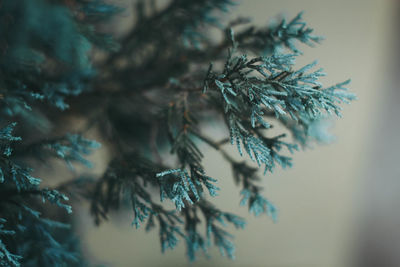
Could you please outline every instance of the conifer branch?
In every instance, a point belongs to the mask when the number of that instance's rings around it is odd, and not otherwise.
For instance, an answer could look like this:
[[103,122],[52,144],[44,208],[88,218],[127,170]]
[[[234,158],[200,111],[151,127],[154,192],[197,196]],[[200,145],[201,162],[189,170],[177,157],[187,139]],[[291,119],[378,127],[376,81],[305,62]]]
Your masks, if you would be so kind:
[[[355,95],[347,91],[348,81],[324,88],[318,79],[325,74],[312,63],[300,68],[295,67],[295,59],[301,55],[298,43],[313,47],[321,40],[303,20],[301,12],[291,20],[282,19],[263,27],[252,26],[249,19],[240,18],[224,24],[218,18],[235,3],[230,0],[172,0],[162,9],[153,1],[138,1],[135,7],[136,21],[129,32],[118,41],[100,30],[102,24],[119,15],[123,10],[102,0],[18,0],[2,0],[0,6],[0,149],[0,266],[85,266],[85,261],[80,252],[66,213],[72,212],[66,193],[79,201],[91,201],[90,211],[97,225],[107,218],[111,211],[128,207],[132,213],[132,225],[138,228],[144,224],[146,231],[158,228],[162,252],[175,248],[181,240],[186,244],[188,258],[193,262],[201,250],[208,257],[208,250],[213,243],[223,255],[234,258],[235,247],[231,235],[223,228],[228,224],[244,229],[244,219],[213,206],[213,195],[230,193],[216,186],[217,180],[208,176],[203,162],[204,152],[199,143],[203,142],[220,153],[231,166],[234,180],[241,189],[240,205],[246,205],[255,216],[266,213],[276,222],[277,208],[261,194],[259,167],[264,167],[265,172],[271,172],[278,166],[291,167],[292,159],[287,155],[315,141],[320,142],[326,139],[323,122],[328,115],[341,116],[342,105],[354,101]],[[109,149],[112,159],[101,177],[79,176],[52,189],[42,187],[40,178],[34,177],[31,165],[40,168],[52,158],[59,158],[71,167],[75,163],[92,166],[86,158],[100,144],[84,137],[89,129],[97,131]],[[218,141],[204,130],[204,125],[212,123],[228,128],[230,134]],[[84,129],[77,129],[78,134],[68,134],[64,124],[67,117],[77,117],[85,121]],[[234,159],[223,147],[229,142],[236,146],[240,155],[247,154],[258,166]],[[224,38],[216,42],[209,38],[211,28],[219,30]],[[276,123],[284,126],[286,132],[273,136],[270,130]],[[171,211],[157,201],[169,200],[176,206]],[[287,133],[291,133],[294,140],[288,140]],[[95,61],[91,55],[98,55],[100,59]]]

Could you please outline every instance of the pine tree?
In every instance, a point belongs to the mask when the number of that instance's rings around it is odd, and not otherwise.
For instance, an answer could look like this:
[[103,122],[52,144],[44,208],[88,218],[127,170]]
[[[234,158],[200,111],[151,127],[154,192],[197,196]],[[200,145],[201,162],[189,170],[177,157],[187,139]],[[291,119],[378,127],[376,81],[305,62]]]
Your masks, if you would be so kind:
[[[153,1],[137,1],[135,8],[135,22],[130,31],[118,40],[102,30],[112,18],[117,20],[123,9],[100,0],[0,0],[0,235],[0,266],[78,266],[87,264],[80,252],[79,242],[70,223],[73,209],[68,203],[68,197],[90,202],[92,214],[96,225],[107,219],[109,211],[128,206],[134,211],[132,225],[138,228],[143,225],[146,231],[158,228],[162,252],[175,247],[180,240],[186,244],[188,259],[193,261],[201,250],[205,255],[212,243],[225,255],[233,259],[235,248],[230,235],[224,228],[228,223],[243,229],[246,223],[242,217],[221,210],[213,204],[213,196],[230,193],[217,186],[218,177],[210,177],[203,165],[202,143],[219,152],[231,164],[234,180],[241,189],[240,203],[256,216],[266,214],[276,220],[277,208],[263,195],[258,171],[261,167],[266,175],[278,167],[291,167],[292,161],[286,152],[292,153],[314,141],[324,141],[323,122],[329,116],[340,116],[341,104],[356,99],[346,88],[348,81],[324,88],[318,79],[325,74],[312,63],[302,67],[295,67],[295,59],[303,53],[297,48],[300,43],[313,46],[321,41],[305,23],[301,13],[288,21],[284,19],[261,28],[253,26],[248,18],[241,18],[225,23],[220,18],[235,4],[233,0],[172,0],[162,9]],[[52,158],[62,159],[71,170],[77,163],[91,168],[91,163],[85,157],[101,145],[97,141],[85,139],[85,133],[95,128],[109,148],[112,159],[102,177],[79,176],[52,188],[43,186],[30,166],[37,168],[51,163]],[[84,118],[85,126],[77,132],[69,133],[63,126],[69,117]],[[206,132],[204,126],[211,123],[227,130],[226,138],[218,141]],[[229,143],[237,147],[238,153],[249,160],[238,161],[224,150]],[[274,126],[280,127],[282,134],[273,137],[270,130]],[[220,31],[220,38],[211,38],[210,30]],[[174,203],[172,211],[163,201]]]

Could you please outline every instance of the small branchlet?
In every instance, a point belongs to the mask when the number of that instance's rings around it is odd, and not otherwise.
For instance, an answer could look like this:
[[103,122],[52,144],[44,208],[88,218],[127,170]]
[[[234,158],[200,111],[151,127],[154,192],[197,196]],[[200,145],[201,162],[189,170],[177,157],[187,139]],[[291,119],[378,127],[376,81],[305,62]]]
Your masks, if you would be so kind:
[[284,18],[279,21],[278,20],[263,28],[258,28],[251,26],[238,33],[236,38],[239,44],[239,48],[245,50],[249,50],[256,54],[260,54],[268,55],[280,52],[284,47],[296,53],[301,53],[295,42],[300,42],[312,47],[317,43],[320,43],[324,38],[313,34],[313,29],[308,27],[305,21],[303,21],[303,12],[301,12],[288,22]]

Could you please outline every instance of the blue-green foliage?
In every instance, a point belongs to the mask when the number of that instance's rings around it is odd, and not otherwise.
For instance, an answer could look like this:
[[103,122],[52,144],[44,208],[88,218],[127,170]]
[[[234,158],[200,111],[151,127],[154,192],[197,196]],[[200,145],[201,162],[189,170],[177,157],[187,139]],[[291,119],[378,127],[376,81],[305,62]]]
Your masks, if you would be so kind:
[[1,146],[3,150],[1,157],[5,160],[0,164],[1,176],[1,182],[6,185],[10,184],[14,184],[16,191],[29,190],[37,187],[40,183],[40,179],[31,176],[31,169],[19,165],[13,162],[10,157],[12,153],[11,150],[11,146],[13,142],[21,141],[21,137],[16,137],[12,135],[12,131],[16,124],[14,123],[3,128],[0,132],[1,136],[0,137]]
[[[19,266],[19,262],[22,257],[18,255],[11,253],[1,239],[0,240],[0,264],[1,266],[5,266],[10,265]],[[5,236],[11,235],[15,235],[15,231],[12,230],[8,230],[4,229],[4,225],[7,221],[1,217],[0,222],[0,235],[2,239]]]
[[[58,228],[69,229],[69,225],[43,218],[37,209],[29,206],[33,204],[49,202],[63,209],[68,213],[72,212],[71,206],[66,204],[68,197],[57,190],[39,187],[41,180],[30,175],[33,170],[18,163],[18,159],[13,157],[11,148],[15,142],[21,142],[21,138],[12,135],[12,131],[17,124],[13,123],[5,127],[0,130],[0,146],[4,152],[0,155],[1,188],[1,204],[3,218],[1,222],[12,230],[2,231],[2,235],[14,235],[5,242],[1,240],[1,247],[0,260],[3,266],[69,266],[69,264],[77,264],[83,260],[78,260],[80,253],[75,244],[70,244],[67,242],[75,242],[72,235],[68,232],[57,230]],[[76,136],[71,135],[67,137],[71,143],[71,147],[64,147],[73,155],[80,155],[76,158],[68,158],[65,160],[78,160],[88,163],[79,153],[89,154],[91,148],[97,147],[95,142]],[[7,244],[12,244],[13,252],[9,251]],[[57,239],[61,240],[61,244]]]
[[256,161],[259,166],[265,165],[265,171],[272,171],[276,162],[283,167],[291,166],[291,159],[277,153],[283,145],[291,152],[297,149],[297,145],[282,142],[280,137],[268,138],[262,135],[261,130],[271,128],[271,123],[265,120],[265,116],[272,112],[276,119],[285,121],[289,118],[296,122],[301,121],[304,125],[308,122],[317,120],[326,113],[340,115],[341,108],[338,104],[347,103],[355,99],[355,95],[348,92],[345,87],[350,81],[346,81],[324,89],[318,79],[325,74],[321,70],[309,71],[315,66],[315,62],[307,65],[297,70],[293,70],[295,54],[281,55],[275,54],[268,57],[257,57],[249,60],[246,55],[234,55],[237,45],[231,33],[234,46],[229,55],[221,74],[213,73],[210,67],[208,71],[203,91],[208,92],[212,87],[220,93],[222,97],[226,119],[230,132],[231,143],[236,144],[241,155],[243,147],[252,160]]
[[108,3],[102,0],[94,0],[92,1],[79,1],[81,5],[80,10],[85,16],[85,23],[80,23],[79,28],[80,32],[94,45],[103,49],[114,52],[119,49],[119,45],[114,40],[111,35],[104,33],[99,33],[93,23],[103,23],[109,21],[114,15],[123,11],[123,9],[116,6]]
[[69,106],[65,101],[66,96],[76,96],[89,89],[87,82],[95,73],[89,59],[89,51],[92,44],[113,50],[118,47],[107,34],[97,34],[94,27],[91,23],[110,16],[119,10],[113,6],[106,4],[102,1],[81,1],[81,11],[87,18],[86,24],[77,22],[68,8],[45,0],[24,0],[18,1],[4,0],[0,9],[0,17],[4,23],[0,23],[0,48],[1,52],[0,65],[0,71],[3,78],[0,82],[0,92],[3,104],[0,111],[3,115],[10,116],[21,115],[32,120],[38,119],[39,114],[29,112],[35,101],[44,101],[62,110],[66,110]]
[[17,249],[17,253],[23,256],[21,260],[21,266],[63,266],[83,266],[84,264],[83,260],[80,255],[79,246],[75,239],[76,237],[70,234],[70,225],[47,219],[32,217],[24,217],[24,224],[18,225],[17,236],[16,241],[22,244]]
[[92,22],[96,21],[97,22],[104,22],[106,18],[107,19],[110,19],[114,15],[124,10],[122,8],[109,4],[102,0],[95,0],[93,1],[79,1],[83,4],[81,8],[81,10],[85,15],[87,19],[88,19]]
[[[158,224],[162,252],[175,248],[181,238],[186,241],[187,253],[190,260],[195,260],[197,252],[201,249],[207,256],[207,250],[213,243],[220,248],[221,253],[233,258],[234,252],[234,246],[230,238],[233,237],[220,227],[230,223],[239,228],[243,228],[245,224],[243,219],[233,214],[221,211],[205,200],[199,191],[197,200],[192,191],[201,187],[196,186],[190,187],[186,176],[179,170],[170,170],[162,172],[153,172],[163,168],[135,154],[112,162],[110,166],[98,184],[95,193],[95,198],[92,204],[91,212],[95,215],[97,223],[106,218],[107,211],[111,208],[117,208],[122,204],[130,204],[134,213],[133,226],[139,228],[141,224],[146,223],[146,231],[153,229]],[[161,201],[165,197],[171,198],[177,207],[173,210],[167,210],[156,202],[147,191],[149,185],[160,187]],[[128,170],[122,167],[125,162],[136,162],[135,167]],[[204,236],[198,227],[203,220],[208,233]],[[175,175],[184,175],[173,183],[167,179],[176,179]],[[172,187],[171,191],[163,192],[165,186]],[[182,213],[184,218],[181,218]]]
[[[1,241],[1,249],[0,260],[3,266],[20,266],[21,262],[24,262],[33,256],[26,253],[21,253],[24,247],[31,249],[32,245],[27,245],[30,241],[36,244],[42,240],[39,238],[30,239],[29,237],[20,239],[23,231],[29,227],[39,227],[43,219],[40,216],[41,213],[29,207],[25,199],[21,198],[25,194],[29,196],[42,198],[43,201],[49,201],[65,209],[70,213],[71,207],[62,202],[68,198],[55,190],[43,189],[39,189],[40,180],[31,176],[31,169],[22,166],[14,162],[11,151],[0,155],[1,161],[0,167],[1,173],[1,187],[2,227],[3,228],[7,227],[13,230],[3,230],[1,235],[12,235],[12,237],[7,238],[8,242]],[[12,135],[12,131],[15,126],[15,123],[0,130],[1,147],[9,151],[14,142],[18,142],[22,139]],[[49,231],[41,226],[41,236],[49,239],[53,242],[56,242]],[[13,244],[15,251],[10,252],[7,244]],[[48,245],[48,249],[55,249],[52,245],[57,243]],[[69,254],[69,251],[64,251],[65,254]],[[55,266],[50,264],[42,266]],[[59,262],[65,262],[62,258]],[[16,242],[9,242],[10,239]]]
[[[160,19],[155,26],[154,31],[156,32],[148,33],[145,38],[154,34],[156,37],[158,34],[159,41],[168,41],[167,38],[176,37],[187,48],[196,47],[194,48],[200,49],[203,43],[209,39],[209,37],[202,30],[208,26],[222,27],[222,26],[218,17],[220,14],[216,11],[228,12],[231,5],[234,5],[234,1],[230,0],[188,0],[173,0],[165,10],[159,14],[158,18]],[[138,1],[136,9],[138,23],[142,23],[145,24],[152,21],[145,17],[145,1]],[[163,29],[169,29],[168,31],[164,31]]]
[[179,211],[185,207],[185,201],[191,205],[203,198],[203,186],[206,188],[211,196],[216,196],[219,188],[212,183],[217,183],[217,180],[206,175],[201,162],[203,155],[193,139],[193,136],[196,136],[196,118],[192,116],[189,110],[184,110],[180,120],[176,120],[180,112],[179,108],[174,105],[168,109],[169,131],[169,136],[172,143],[171,153],[177,154],[181,167],[178,169],[172,169],[161,172],[157,174],[160,182],[160,187],[161,201],[167,197],[173,201]]
[[[312,29],[306,26],[301,13],[287,23],[285,19],[263,28],[248,26],[235,34],[232,28],[249,21],[241,19],[229,23],[226,28],[217,19],[215,11],[226,11],[232,1],[192,1],[174,0],[159,12],[153,5],[148,10],[145,1],[139,1],[137,7],[137,26],[121,41],[121,51],[105,62],[118,69],[128,54],[132,53],[132,62],[126,63],[121,72],[141,79],[129,79],[114,81],[122,88],[128,87],[147,96],[150,100],[140,99],[153,108],[148,108],[141,102],[135,102],[138,108],[126,108],[122,115],[134,119],[136,113],[151,117],[148,121],[136,120],[141,126],[130,132],[119,125],[113,129],[121,135],[143,130],[153,133],[153,138],[149,140],[149,155],[125,153],[122,147],[97,185],[91,209],[97,223],[103,218],[107,218],[108,210],[129,202],[134,212],[133,224],[137,228],[147,221],[146,231],[158,225],[162,252],[175,247],[182,238],[185,242],[189,259],[193,261],[201,250],[207,257],[207,250],[213,243],[222,253],[233,259],[235,248],[231,234],[221,227],[227,222],[238,228],[243,228],[245,224],[242,218],[220,210],[205,199],[225,192],[216,186],[217,180],[208,176],[202,162],[204,156],[198,143],[204,143],[219,151],[231,165],[235,181],[241,188],[242,199],[239,204],[248,206],[249,212],[256,216],[265,214],[277,221],[277,209],[271,201],[263,196],[259,183],[258,169],[245,162],[235,161],[222,147],[228,141],[237,146],[240,155],[247,154],[259,167],[263,166],[265,173],[272,172],[278,166],[284,168],[292,166],[292,158],[288,155],[312,142],[325,140],[321,119],[332,114],[340,115],[341,105],[355,99],[354,95],[345,88],[349,80],[324,89],[318,78],[325,75],[321,69],[314,70],[316,62],[297,69],[294,60],[301,54],[296,44],[301,43],[311,46],[323,39],[312,34]],[[229,138],[219,141],[205,135],[202,125],[209,122],[211,118],[226,126],[230,134]],[[217,45],[206,38],[208,25],[216,25],[227,38]],[[168,198],[175,206],[175,210],[166,210],[152,199],[149,187],[159,190],[161,202]],[[272,137],[268,130],[275,124],[281,124],[292,135],[293,141],[284,133]],[[165,164],[164,158],[166,138],[169,144],[171,157],[176,160],[174,164]],[[206,236],[199,229],[200,224],[205,228]],[[201,68],[206,73],[205,78],[201,72]],[[214,60],[217,64],[207,65]],[[229,52],[226,58],[223,51]],[[203,194],[206,189],[210,194]],[[117,99],[124,102],[123,97]],[[163,133],[157,134],[155,129]]]
[[[186,200],[189,204],[193,204],[195,201],[199,201],[202,196],[202,191],[198,192],[197,188],[202,186],[202,183],[207,188],[211,196],[216,196],[219,188],[212,184],[211,182],[217,182],[217,180],[212,178],[205,175],[203,171],[198,170],[194,170],[196,179],[194,183],[186,170],[176,169],[172,169],[157,174],[156,176],[160,178],[160,195],[161,202],[167,197],[175,203],[177,210],[181,211],[181,209],[185,207],[184,203]],[[193,194],[194,201],[190,197],[189,194]]]
[[[178,211],[185,207],[184,200],[191,204],[195,203],[191,199],[189,195],[192,192],[196,200],[200,199],[199,195],[195,186],[187,171],[178,169],[165,171],[157,174],[157,177],[161,177],[161,187],[160,188],[161,195],[160,197],[162,202],[166,196],[172,200],[175,204]],[[174,173],[177,173],[176,178],[174,177],[176,181],[169,181],[162,178],[167,175],[171,175],[175,176]]]
[[36,100],[44,100],[61,109],[65,109],[69,106],[64,102],[64,98],[69,95],[76,95],[85,90],[84,81],[93,74],[88,55],[91,45],[87,38],[80,32],[79,28],[69,10],[62,6],[49,3],[43,0],[28,0],[14,1],[9,0],[1,2],[0,17],[7,22],[0,25],[1,42],[3,50],[3,54],[0,60],[0,70],[6,78],[2,81],[1,92],[4,96],[4,107],[3,114],[11,116],[16,115],[30,115],[23,111],[30,108],[32,102]]
[[[182,239],[186,245],[188,258],[193,261],[201,251],[207,257],[209,247],[214,244],[223,255],[234,258],[235,248],[232,235],[224,229],[229,224],[241,230],[246,225],[242,217],[218,209],[209,199],[225,192],[216,185],[218,179],[208,176],[203,163],[202,142],[215,149],[231,164],[234,180],[241,188],[241,205],[246,205],[255,216],[266,214],[276,221],[277,209],[262,193],[258,171],[262,165],[266,174],[279,167],[292,167],[292,158],[287,155],[314,141],[320,142],[329,140],[324,120],[333,114],[340,116],[341,105],[356,99],[346,88],[348,81],[324,88],[318,79],[325,74],[312,63],[300,68],[295,68],[295,60],[301,53],[297,45],[301,43],[312,46],[320,41],[302,19],[301,13],[288,22],[284,19],[261,28],[248,26],[234,34],[237,25],[249,23],[248,19],[239,19],[224,25],[219,19],[221,12],[227,12],[234,1],[228,0],[172,0],[161,10],[151,1],[136,1],[136,25],[118,44],[107,34],[98,32],[99,26],[123,10],[102,0],[2,0],[0,6],[0,133],[0,266],[75,266],[84,265],[68,219],[61,219],[73,211],[64,192],[72,191],[71,196],[89,199],[96,224],[107,218],[110,210],[129,207],[133,210],[132,226],[143,226],[148,231],[158,227],[162,252],[175,248]],[[26,163],[32,159],[49,165],[49,158],[61,158],[71,169],[74,162],[92,167],[86,157],[100,145],[77,134],[60,133],[59,112],[69,108],[70,99],[74,99],[71,114],[87,118],[87,128],[96,127],[109,142],[112,159],[103,175],[98,180],[78,178],[54,188],[44,188]],[[207,135],[202,127],[212,119],[226,127],[230,134],[224,140],[215,140]],[[258,166],[233,159],[222,147],[229,141],[236,146],[240,155],[247,154]],[[100,48],[109,53],[93,67],[90,55],[93,48]],[[218,44],[209,38],[211,26],[216,27],[226,37]],[[292,134],[293,141],[285,133],[273,136],[268,131],[277,123]],[[165,207],[163,200],[170,200],[175,206],[172,210]],[[18,121],[18,138],[12,134],[16,124],[10,121]],[[172,160],[164,160],[168,151]],[[155,191],[161,196],[154,199]]]
[[[334,114],[341,116],[339,105],[355,99],[354,94],[348,93],[345,87],[349,80],[324,89],[319,81],[319,77],[324,76],[322,69],[312,70],[316,63],[309,64],[297,70],[294,70],[295,59],[298,55],[299,50],[294,45],[295,40],[311,45],[322,38],[311,35],[312,29],[306,28],[300,14],[287,24],[284,20],[279,24],[262,30],[248,29],[238,34],[236,39],[231,29],[228,36],[234,47],[229,50],[228,57],[221,72],[214,71],[212,64],[208,69],[206,77],[203,83],[203,93],[209,94],[213,102],[219,102],[224,109],[225,121],[230,131],[230,139],[232,144],[236,144],[241,155],[243,150],[260,166],[264,164],[265,172],[272,172],[277,164],[284,168],[292,166],[291,158],[281,153],[283,148],[292,153],[299,148],[297,144],[283,141],[285,134],[273,137],[266,136],[264,131],[269,129],[274,121],[280,122],[287,126],[296,124],[296,131],[289,127],[293,134],[296,141],[303,145],[314,138],[318,141],[324,139],[316,124],[327,114]],[[255,184],[258,179],[255,169],[226,157],[232,164],[237,182],[243,185],[241,205],[248,205],[250,212],[257,216],[264,213],[277,220],[277,209],[272,203],[260,194],[260,187]],[[193,182],[186,170],[177,169],[163,172],[158,176],[171,175],[177,172],[182,182],[175,184],[170,191],[171,199],[176,202],[178,211],[184,206],[184,199],[190,204],[194,203],[190,197],[189,185]],[[230,236],[215,226],[208,224],[207,231],[214,234],[215,244],[232,258],[234,249],[233,244],[226,238]],[[193,244],[187,243],[189,256],[193,258],[194,252],[205,246],[203,240],[191,230],[189,234],[193,239]],[[265,55],[248,59],[246,55],[238,55],[237,50],[249,48],[254,52]],[[281,54],[275,53],[285,47],[298,54]],[[188,118],[183,127],[184,132],[193,127],[192,121]],[[219,150],[218,146],[209,139],[201,138],[210,145]],[[183,104],[183,113],[188,117],[187,104]],[[201,155],[195,149],[190,155]],[[178,159],[185,161],[187,157],[180,157],[178,152]],[[193,195],[198,200],[196,192],[192,190]],[[186,144],[182,147],[191,147]]]
[[208,25],[212,25],[218,27],[222,26],[215,12],[218,11],[228,12],[230,6],[234,4],[234,1],[230,0],[211,0],[189,1],[181,0],[179,1],[175,1],[177,5],[181,5],[178,11],[182,12],[183,16],[182,15],[176,23],[184,26],[183,31],[182,37],[184,45],[188,47],[193,46],[197,48],[201,46],[202,41],[208,37],[200,32],[198,28],[204,27]]
[[247,189],[243,189],[240,194],[244,196],[243,197],[240,203],[240,205],[248,205],[249,207],[249,212],[255,214],[253,215],[258,216],[265,212],[269,217],[270,215],[274,222],[278,221],[277,220],[277,210],[275,206],[263,196]]
[[5,55],[2,59],[2,65],[10,71],[27,70],[27,65],[34,67],[43,60],[45,56],[60,60],[78,67],[77,71],[83,68],[87,68],[90,64],[88,60],[87,52],[90,47],[88,43],[80,33],[68,9],[59,5],[49,4],[47,1],[41,0],[30,1],[26,0],[20,1],[3,1],[1,12],[2,17],[8,16],[10,21],[6,24],[2,24],[2,37],[7,43],[7,49]]
[[77,162],[82,164],[90,168],[92,167],[92,163],[84,158],[91,153],[93,149],[98,149],[101,145],[97,141],[87,139],[78,134],[67,134],[66,136],[57,140],[43,144],[44,149],[49,150],[54,153],[56,157],[58,157],[66,162],[71,169],[72,167],[72,162]]
[[[13,157],[11,148],[15,142],[21,142],[21,138],[12,135],[12,131],[16,124],[14,123],[5,127],[0,130],[0,144],[2,149],[7,152],[1,154],[0,159],[1,183],[0,187],[1,193],[2,224],[1,228],[13,230],[3,230],[0,235],[12,235],[11,237],[7,237],[6,241],[0,240],[1,244],[0,262],[5,266],[69,266],[69,264],[78,264],[80,255],[76,245],[67,243],[73,241],[73,236],[68,232],[61,234],[64,230],[57,230],[58,228],[69,229],[69,225],[59,222],[46,219],[41,216],[41,212],[36,209],[37,204],[48,202],[60,207],[68,213],[72,212],[71,206],[66,204],[68,197],[57,190],[39,187],[41,180],[30,175],[33,170],[20,164],[18,159]],[[72,152],[78,154],[80,146],[88,155],[89,151],[89,146],[94,143],[84,139],[85,143],[77,145],[76,141],[82,138],[72,137],[72,149],[76,148],[78,151]],[[7,244],[13,248],[11,253],[7,245]],[[72,241],[64,238],[67,237]]]
[[304,12],[301,12],[291,20],[288,23],[285,18],[279,21],[275,20],[266,27],[264,28],[257,28],[253,26],[248,27],[237,35],[237,39],[239,43],[239,48],[251,51],[257,54],[261,53],[264,55],[269,55],[281,52],[284,47],[296,53],[301,53],[296,42],[300,42],[309,46],[313,46],[324,38],[320,36],[313,35],[313,29],[308,27],[302,18]]
[[[244,228],[245,224],[244,219],[231,213],[223,212],[215,208],[210,202],[203,201],[198,204],[198,208],[190,208],[185,212],[186,228],[186,235],[185,237],[187,249],[187,255],[191,261],[195,261],[197,252],[202,251],[208,258],[208,249],[213,242],[218,247],[222,255],[226,255],[231,258],[234,258],[235,247],[231,240],[233,236],[224,230],[221,226],[226,227],[228,222],[237,228]],[[201,222],[198,216],[198,210],[203,214],[206,227],[206,236],[203,236],[198,229],[198,224]]]
[[[68,213],[72,212],[71,206],[66,204],[68,197],[57,190],[39,187],[41,180],[30,175],[33,170],[18,163],[18,158],[14,158],[11,148],[14,144],[22,141],[20,137],[16,137],[11,133],[17,124],[13,123],[0,130],[0,146],[3,152],[0,155],[0,164],[1,182],[0,186],[1,196],[1,213],[0,250],[0,262],[2,266],[69,266],[69,264],[78,264],[80,255],[76,245],[68,242],[73,242],[73,237],[69,232],[63,233],[64,230],[56,230],[60,228],[68,230],[71,227],[67,224],[43,218],[36,207],[40,202],[44,203],[49,202],[63,209]],[[72,153],[78,153],[80,148],[89,153],[89,147],[93,142],[75,136],[71,138],[72,148],[73,151],[74,147],[78,150]],[[85,140],[78,145],[77,140]],[[10,248],[7,245],[11,246],[13,252],[10,252]],[[6,239],[2,238],[7,235]],[[67,237],[72,241],[64,238]]]
[[[59,190],[41,187],[41,179],[34,177],[32,168],[26,166],[27,159],[41,159],[46,162],[51,157],[59,157],[69,165],[74,161],[90,166],[90,162],[84,158],[94,149],[99,147],[98,143],[84,138],[79,135],[68,134],[61,138],[53,139],[36,134],[34,138],[30,137],[31,132],[46,132],[51,126],[42,103],[64,110],[68,107],[64,99],[69,96],[76,96],[89,89],[86,82],[95,75],[88,53],[93,44],[98,45],[107,41],[104,47],[113,45],[109,37],[104,35],[98,35],[91,24],[99,15],[103,18],[108,17],[115,13],[115,9],[101,1],[91,2],[79,1],[79,10],[92,21],[79,21],[72,10],[58,1],[36,0],[3,0],[0,5],[0,113],[2,118],[0,124],[0,266],[79,266],[85,264],[80,255],[79,247],[69,224],[47,218],[52,213],[57,213],[61,217],[72,212],[72,207],[66,203],[68,197]],[[27,139],[12,135],[17,124],[8,121],[19,121],[18,128]]]

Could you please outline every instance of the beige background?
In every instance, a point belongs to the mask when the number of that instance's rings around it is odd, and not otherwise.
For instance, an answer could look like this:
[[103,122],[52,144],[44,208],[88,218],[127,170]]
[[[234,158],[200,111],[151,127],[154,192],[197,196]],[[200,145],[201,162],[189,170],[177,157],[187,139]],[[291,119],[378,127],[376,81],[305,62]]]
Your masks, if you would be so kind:
[[[338,137],[334,145],[321,146],[294,155],[294,167],[289,170],[277,170],[275,174],[265,176],[263,184],[266,188],[266,194],[279,208],[279,221],[275,224],[265,216],[257,218],[248,215],[247,209],[238,205],[239,193],[232,180],[229,166],[213,151],[207,149],[205,165],[210,176],[219,178],[219,185],[223,190],[216,199],[218,206],[227,211],[232,211],[248,219],[247,230],[233,230],[237,247],[236,260],[231,261],[221,257],[214,247],[211,251],[212,260],[200,259],[192,266],[353,266],[361,238],[364,214],[368,209],[363,205],[370,182],[366,178],[375,146],[372,146],[379,131],[375,126],[383,118],[382,111],[388,86],[388,72],[391,66],[391,54],[396,26],[392,18],[396,15],[395,1],[383,0],[290,0],[246,0],[232,12],[232,19],[240,14],[253,17],[256,24],[265,24],[271,18],[282,12],[291,18],[300,11],[305,10],[305,20],[320,34],[327,38],[322,44],[314,48],[304,48],[305,55],[298,61],[299,66],[317,59],[329,76],[324,80],[325,86],[352,77],[351,89],[360,99],[344,109],[344,118],[337,121],[333,132]],[[108,263],[112,266],[188,266],[183,241],[176,250],[161,255],[157,230],[147,233],[142,229],[136,230],[129,225],[133,217],[130,212],[116,216],[111,223],[102,224],[98,229],[94,227],[86,205],[82,205],[78,211],[85,253],[97,263]]]

